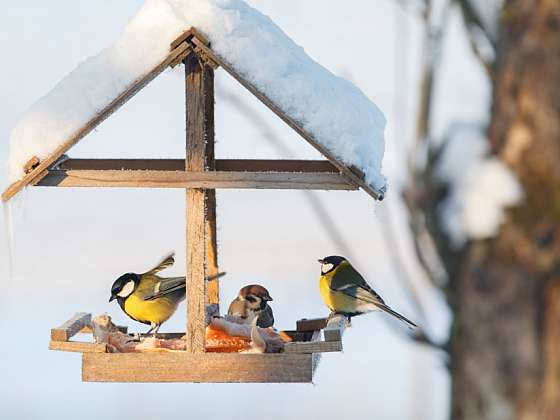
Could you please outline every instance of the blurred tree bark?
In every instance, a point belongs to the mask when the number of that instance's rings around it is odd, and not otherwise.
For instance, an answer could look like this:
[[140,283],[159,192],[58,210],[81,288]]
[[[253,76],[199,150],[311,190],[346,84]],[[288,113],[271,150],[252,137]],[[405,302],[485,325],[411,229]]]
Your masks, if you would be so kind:
[[507,0],[502,11],[493,75],[493,107],[489,135],[492,151],[504,161],[518,177],[525,191],[525,199],[522,205],[511,211],[509,219],[495,238],[483,241],[473,241],[457,254],[439,247],[449,272],[448,297],[455,316],[449,343],[452,381],[452,420],[560,419],[560,0]]

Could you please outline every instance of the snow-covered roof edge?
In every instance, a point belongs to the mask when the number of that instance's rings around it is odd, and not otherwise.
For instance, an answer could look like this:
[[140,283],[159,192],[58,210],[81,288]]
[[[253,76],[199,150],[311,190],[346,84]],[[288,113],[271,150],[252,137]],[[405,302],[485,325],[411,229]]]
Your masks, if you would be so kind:
[[365,174],[365,185],[378,192],[385,190],[385,179],[380,173],[384,147],[383,135],[385,120],[378,108],[358,89],[349,82],[334,75],[314,61],[269,19],[240,0],[148,0],[140,11],[127,27],[117,43],[79,66],[27,112],[12,132],[9,167],[11,180],[18,180],[23,174],[23,166],[35,155],[42,161],[49,157],[114,99],[115,92],[123,92],[169,55],[169,45],[186,27],[195,26],[202,30],[211,41],[213,50],[239,74],[268,98],[281,110],[313,137],[322,147],[348,167],[354,167]]

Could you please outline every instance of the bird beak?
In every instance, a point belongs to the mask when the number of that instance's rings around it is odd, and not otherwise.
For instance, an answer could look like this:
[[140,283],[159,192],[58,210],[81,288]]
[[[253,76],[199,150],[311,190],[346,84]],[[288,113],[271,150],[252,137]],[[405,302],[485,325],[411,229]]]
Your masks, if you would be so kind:
[[324,263],[324,260],[322,259],[318,259],[317,261],[322,264]]
[[263,299],[266,301],[273,301],[273,298],[269,296],[268,296]]
[[116,297],[115,295],[112,295],[109,300],[110,303],[112,301],[117,298]]

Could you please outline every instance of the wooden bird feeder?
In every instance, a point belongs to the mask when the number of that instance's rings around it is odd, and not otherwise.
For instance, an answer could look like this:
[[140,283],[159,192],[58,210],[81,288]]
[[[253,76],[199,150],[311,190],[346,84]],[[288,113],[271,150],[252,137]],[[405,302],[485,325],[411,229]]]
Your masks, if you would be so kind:
[[[51,331],[50,349],[82,353],[82,380],[92,382],[311,382],[321,352],[342,351],[342,334],[347,321],[341,317],[298,321],[296,331],[288,332],[295,340],[286,344],[283,354],[212,353],[205,350],[205,332],[208,315],[219,314],[219,292],[216,229],[216,189],[283,189],[356,190],[361,188],[376,199],[382,200],[385,191],[377,191],[365,182],[363,174],[356,168],[345,165],[277,105],[215,53],[204,35],[191,27],[172,43],[168,57],[119,95],[45,160],[31,159],[26,166],[26,174],[3,193],[2,197],[5,202],[26,186],[67,187],[181,188],[186,190],[187,236],[186,240],[187,292],[187,350],[179,352],[135,353],[108,353],[106,345],[71,341],[72,337],[79,332],[88,332],[91,314],[78,314],[60,327]],[[184,63],[186,82],[186,159],[69,159],[65,153],[168,67],[174,67]],[[299,160],[215,160],[214,155],[214,72],[220,66],[233,77],[325,157],[323,161]]]

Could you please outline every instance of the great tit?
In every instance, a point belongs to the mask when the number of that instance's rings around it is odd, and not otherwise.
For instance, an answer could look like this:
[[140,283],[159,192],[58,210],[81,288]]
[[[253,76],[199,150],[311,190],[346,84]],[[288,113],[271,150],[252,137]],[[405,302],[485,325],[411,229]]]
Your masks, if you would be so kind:
[[[185,277],[162,278],[156,274],[174,264],[174,257],[172,253],[151,270],[143,274],[127,273],[118,278],[112,285],[110,302],[116,299],[123,311],[132,319],[151,326],[147,333],[157,332],[162,324],[172,316],[180,302],[185,299]],[[161,297],[153,298],[153,294],[162,293]],[[148,300],[149,296],[153,299]]]
[[408,319],[387,306],[381,296],[374,291],[360,274],[344,257],[338,256],[330,256],[319,260],[321,264],[320,289],[321,295],[326,306],[330,309],[332,313],[345,315],[350,319],[351,317],[378,310],[382,310],[404,322],[410,327],[416,328],[418,326]]
[[231,302],[228,311],[228,315],[236,316],[250,323],[256,316],[257,320],[257,326],[264,328],[272,327],[274,323],[274,318],[272,309],[267,303],[273,300],[267,289],[260,285],[248,285],[239,290],[238,296]]

